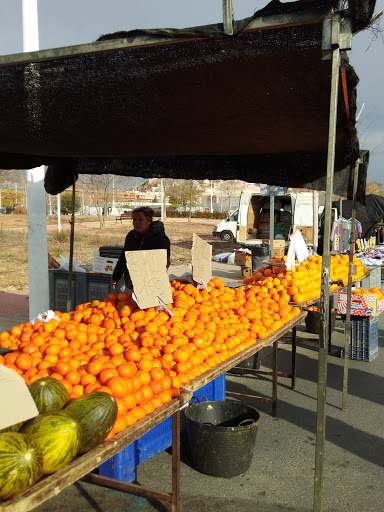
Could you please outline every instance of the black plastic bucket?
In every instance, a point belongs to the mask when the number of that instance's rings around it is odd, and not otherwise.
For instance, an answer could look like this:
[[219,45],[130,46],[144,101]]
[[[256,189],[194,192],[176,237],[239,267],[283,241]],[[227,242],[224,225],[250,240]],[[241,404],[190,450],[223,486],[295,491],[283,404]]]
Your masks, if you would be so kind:
[[263,261],[268,259],[269,257],[269,245],[267,244],[260,244],[256,245],[247,245],[246,247],[251,250],[252,262],[252,272],[253,272],[259,268],[264,265]]
[[232,477],[245,473],[250,467],[252,460],[260,416],[256,410],[239,402],[231,401],[205,401],[200,403],[193,402],[185,411],[187,427],[188,442],[193,466],[200,472],[211,476],[222,477]]
[[[320,317],[321,319],[321,313],[318,311],[313,311],[309,310],[307,315],[305,319],[306,327],[306,331],[313,334],[320,334],[321,322]],[[330,332],[333,332],[335,326],[337,311],[330,311]]]

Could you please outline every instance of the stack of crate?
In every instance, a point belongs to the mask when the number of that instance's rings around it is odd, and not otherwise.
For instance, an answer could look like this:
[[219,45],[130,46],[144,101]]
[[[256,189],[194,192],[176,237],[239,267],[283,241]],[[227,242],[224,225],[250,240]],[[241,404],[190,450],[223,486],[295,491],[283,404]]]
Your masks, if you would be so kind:
[[241,273],[242,277],[247,277],[251,276],[252,272],[252,258],[251,254],[246,251],[242,251],[238,250],[239,251],[235,251],[235,253],[234,264],[237,265],[241,266]]
[[366,362],[371,361],[378,356],[378,317],[351,316],[351,332],[350,337],[349,358],[353,360],[366,361]]
[[[349,349],[349,359],[363,361],[371,361],[378,356],[378,338],[379,334],[378,325],[378,315],[384,311],[384,299],[378,301],[376,294],[362,294],[360,295],[352,295],[351,302],[351,325]],[[338,312],[345,318],[347,311],[347,294],[344,292],[340,292],[338,298]]]

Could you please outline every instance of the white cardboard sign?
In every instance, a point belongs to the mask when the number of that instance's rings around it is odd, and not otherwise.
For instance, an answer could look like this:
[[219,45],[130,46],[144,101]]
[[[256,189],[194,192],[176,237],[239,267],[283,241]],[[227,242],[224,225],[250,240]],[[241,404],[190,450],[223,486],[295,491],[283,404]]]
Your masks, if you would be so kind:
[[2,429],[27,420],[38,415],[39,412],[25,382],[21,376],[17,372],[0,364],[0,409],[2,412],[0,416],[0,429]]
[[201,284],[203,280],[206,285],[212,278],[212,246],[203,240],[198,236],[194,232],[193,236],[192,257],[193,277],[194,281]]
[[168,304],[173,302],[172,293],[166,266],[167,262],[167,253],[166,249],[155,249],[157,250],[135,251],[125,251],[127,265],[140,309],[145,309],[159,305],[158,297],[160,297],[164,303]]

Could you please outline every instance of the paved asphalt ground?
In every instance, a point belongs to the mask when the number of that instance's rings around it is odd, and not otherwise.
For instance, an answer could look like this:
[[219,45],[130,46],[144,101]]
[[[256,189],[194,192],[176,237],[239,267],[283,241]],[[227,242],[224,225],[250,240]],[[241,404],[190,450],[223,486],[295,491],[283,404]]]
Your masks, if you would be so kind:
[[[306,332],[305,325],[298,327],[297,376],[296,390],[292,392],[287,379],[279,378],[277,418],[272,418],[269,404],[245,402],[259,411],[261,416],[251,468],[243,475],[228,479],[205,476],[191,466],[187,447],[183,445],[181,471],[181,499],[183,512],[309,512],[313,509],[317,390],[317,336]],[[379,356],[371,362],[349,361],[349,392],[346,412],[341,410],[344,359],[340,359],[340,350],[344,343],[343,323],[338,319],[332,338],[333,349],[328,361],[327,418],[324,466],[323,512],[371,512],[384,510],[384,428],[383,424],[384,382],[383,348],[384,342],[384,313],[379,319]],[[75,510],[102,512],[165,512],[165,506],[158,502],[84,483],[78,482],[35,509],[38,512],[71,512]],[[166,450],[138,466],[138,480],[140,484],[170,491],[171,477],[171,450]],[[226,375],[227,390],[249,392],[270,397],[271,385],[269,378]],[[279,345],[279,370],[290,372],[290,339],[288,335]],[[214,263],[213,273],[232,280],[240,279],[239,267]],[[7,313],[0,317],[0,332],[24,321],[21,316]],[[261,367],[271,368],[271,351],[263,349]],[[4,314],[6,301],[5,292],[0,292],[0,315]],[[20,293],[25,307],[26,296]],[[16,312],[23,311],[19,305]]]

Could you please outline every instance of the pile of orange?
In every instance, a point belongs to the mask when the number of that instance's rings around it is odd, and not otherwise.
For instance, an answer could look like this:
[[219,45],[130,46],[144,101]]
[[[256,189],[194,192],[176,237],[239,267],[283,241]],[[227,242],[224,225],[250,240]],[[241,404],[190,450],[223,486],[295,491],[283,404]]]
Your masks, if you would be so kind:
[[260,340],[264,339],[300,313],[300,308],[293,308],[288,304],[290,297],[282,287],[278,288],[278,278],[266,277],[265,286],[244,286],[229,289],[217,276],[210,281],[206,290],[176,280],[172,282],[173,304],[168,305],[174,316],[169,315],[166,311],[152,308],[141,311],[128,293],[110,294],[105,301],[95,301],[77,306],[75,311],[68,313],[54,312],[60,320],[22,324],[0,334],[0,346],[14,351],[0,357],[0,362],[20,374],[28,384],[47,376],[60,380],[66,387],[72,399],[94,391],[104,391],[112,394],[118,402],[118,417],[109,438],[130,426],[179,394],[180,387]]
[[382,300],[384,297],[383,291],[376,287],[372,287],[370,290],[361,288],[355,288],[352,293],[355,295],[376,295],[378,301]]
[[[286,266],[270,265],[257,269],[252,276],[243,280],[243,284],[255,284],[262,287],[267,286],[269,278],[273,278],[274,287],[278,293],[284,292],[290,296],[291,301],[297,303],[302,303],[320,296],[321,286],[321,278],[322,256],[310,256],[307,260],[298,265],[292,270],[287,270]],[[332,256],[330,276],[333,281],[342,281],[346,284],[348,279],[349,255],[343,256]],[[368,271],[360,261],[354,258],[353,262],[356,267],[356,273],[353,277],[354,281],[361,279]],[[334,289],[339,286],[333,283],[329,288]]]

